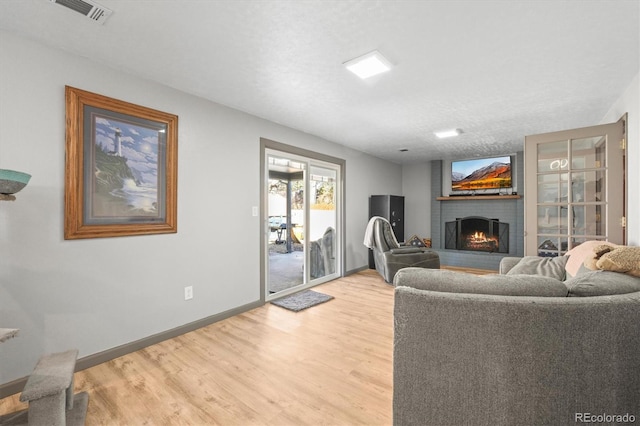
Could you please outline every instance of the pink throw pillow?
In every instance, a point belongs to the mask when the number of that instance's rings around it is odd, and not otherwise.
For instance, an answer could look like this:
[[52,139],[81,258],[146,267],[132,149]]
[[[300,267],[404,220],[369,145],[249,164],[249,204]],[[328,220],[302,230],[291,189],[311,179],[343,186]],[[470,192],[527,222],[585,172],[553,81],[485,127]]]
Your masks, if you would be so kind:
[[594,248],[601,245],[609,245],[614,247],[618,246],[607,241],[598,240],[594,241],[586,241],[568,251],[565,256],[570,256],[565,266],[565,270],[569,278],[574,277],[577,275],[580,268],[586,260],[594,257]]

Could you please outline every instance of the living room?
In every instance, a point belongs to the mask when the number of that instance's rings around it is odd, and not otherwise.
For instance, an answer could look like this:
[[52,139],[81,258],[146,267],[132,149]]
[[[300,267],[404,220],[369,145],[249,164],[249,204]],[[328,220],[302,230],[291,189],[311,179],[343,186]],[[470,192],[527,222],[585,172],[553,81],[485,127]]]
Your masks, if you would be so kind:
[[[263,118],[235,104],[226,105],[174,88],[177,84],[171,76],[161,83],[122,64],[117,66],[72,52],[74,46],[52,47],[41,40],[57,33],[53,21],[47,28],[33,24],[32,34],[14,26],[27,19],[22,13],[49,16],[77,30],[81,38],[97,38],[112,22],[96,26],[53,3],[8,1],[1,4],[0,50],[2,57],[0,88],[0,167],[28,172],[33,178],[12,202],[0,202],[0,326],[20,328],[18,336],[0,345],[1,358],[0,379],[1,397],[18,392],[41,354],[78,347],[80,366],[93,365],[96,360],[123,355],[123,348],[136,348],[157,336],[225,318],[263,305],[260,263],[260,221],[251,210],[261,204],[260,171],[260,138],[265,138],[345,160],[344,276],[367,268],[368,253],[362,242],[368,215],[368,197],[374,194],[398,194],[406,198],[406,234],[431,238],[432,204],[437,196],[431,183],[434,164],[445,157],[406,163],[401,154],[398,145],[389,150],[393,161],[338,143],[339,138],[320,137],[302,127],[296,128]],[[175,234],[70,240],[63,239],[65,176],[65,85],[175,114],[179,117],[178,153],[178,230]],[[620,51],[618,55],[636,57],[635,70],[622,81],[608,81],[608,86],[616,91],[588,122],[561,122],[552,129],[527,124],[514,142],[521,147],[493,154],[521,154],[523,140],[528,134],[613,122],[628,113],[628,188],[640,187],[639,151],[640,113],[639,56],[636,6],[634,52]],[[628,244],[640,244],[640,226],[634,219],[640,215],[640,194],[628,190]],[[190,65],[176,55],[165,59],[176,63],[188,79]],[[210,78],[219,78],[230,73],[223,65],[210,71]],[[162,45],[148,49],[147,56],[165,56]],[[193,300],[185,301],[183,295],[185,285],[193,285]],[[103,1],[116,11],[110,19],[118,18],[119,1]],[[464,129],[467,140],[475,137],[470,128]],[[487,103],[505,102],[509,99],[487,99]],[[121,34],[121,44],[128,43],[127,34]],[[532,110],[543,106],[531,103]],[[223,2],[225,10],[234,6]]]

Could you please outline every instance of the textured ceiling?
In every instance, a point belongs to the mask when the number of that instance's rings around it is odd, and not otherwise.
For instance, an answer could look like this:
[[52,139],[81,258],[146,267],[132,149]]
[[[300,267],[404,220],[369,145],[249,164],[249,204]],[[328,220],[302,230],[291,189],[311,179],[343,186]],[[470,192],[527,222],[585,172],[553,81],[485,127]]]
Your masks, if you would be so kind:
[[[315,1],[97,0],[115,13],[102,26],[68,9],[45,0],[1,0],[0,5],[0,28],[80,55],[175,88],[398,163],[448,158],[468,158],[521,151],[524,135],[597,124],[639,72],[640,9],[638,0],[544,1],[463,1]],[[346,70],[341,64],[376,48],[395,65],[391,72],[362,81]],[[438,140],[432,132],[455,127],[465,132],[457,138]]]

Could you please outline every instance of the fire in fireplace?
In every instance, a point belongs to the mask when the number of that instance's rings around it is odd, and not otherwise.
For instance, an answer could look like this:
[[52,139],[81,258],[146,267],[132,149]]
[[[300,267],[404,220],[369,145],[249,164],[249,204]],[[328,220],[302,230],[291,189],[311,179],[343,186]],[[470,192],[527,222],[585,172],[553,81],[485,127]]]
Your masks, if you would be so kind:
[[487,237],[486,233],[479,231],[475,231],[475,232],[462,236],[462,249],[476,250],[481,251],[488,251],[492,252],[497,251],[496,249],[498,245],[498,238],[494,236]]
[[505,223],[501,223],[498,219],[492,219],[484,217],[470,216],[445,223],[445,248],[451,249],[490,252],[509,253],[509,224]]

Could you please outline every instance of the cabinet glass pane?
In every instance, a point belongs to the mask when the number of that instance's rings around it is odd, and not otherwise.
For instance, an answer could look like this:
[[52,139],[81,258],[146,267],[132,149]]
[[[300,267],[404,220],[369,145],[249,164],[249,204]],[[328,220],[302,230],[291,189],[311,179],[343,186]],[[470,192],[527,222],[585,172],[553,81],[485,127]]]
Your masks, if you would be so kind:
[[537,159],[538,163],[538,172],[542,173],[563,170],[568,170],[568,146],[567,141],[560,141],[548,143],[538,145]]
[[572,169],[584,169],[605,167],[606,138],[602,135],[597,137],[593,137],[581,139],[576,139],[571,141]]
[[577,203],[588,202],[601,202],[605,201],[605,174],[604,170],[596,170],[598,171],[578,172],[571,173],[572,193],[572,201]]

